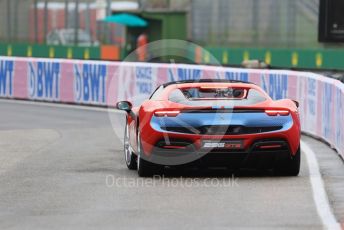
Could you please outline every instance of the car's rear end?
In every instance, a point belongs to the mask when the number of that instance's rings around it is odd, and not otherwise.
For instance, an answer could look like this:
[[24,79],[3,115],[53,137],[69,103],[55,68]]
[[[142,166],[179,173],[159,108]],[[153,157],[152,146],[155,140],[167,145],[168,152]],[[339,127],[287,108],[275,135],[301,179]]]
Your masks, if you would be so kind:
[[149,121],[141,130],[142,146],[146,156],[154,163],[165,165],[181,165],[195,162],[211,166],[242,167],[259,167],[270,168],[277,161],[292,157],[298,151],[300,136],[300,131],[297,114],[288,108],[275,103],[255,86],[247,84],[191,84],[172,87],[168,94],[168,102],[164,102],[162,107],[154,109],[150,114]]

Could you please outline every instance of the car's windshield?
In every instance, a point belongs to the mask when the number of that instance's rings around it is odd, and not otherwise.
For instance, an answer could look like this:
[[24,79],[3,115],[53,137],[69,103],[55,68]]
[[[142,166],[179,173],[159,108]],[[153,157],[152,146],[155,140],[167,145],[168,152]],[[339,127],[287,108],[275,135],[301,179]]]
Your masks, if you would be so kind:
[[245,88],[221,88],[197,87],[188,88],[176,89],[171,92],[169,96],[169,100],[173,102],[190,105],[203,105],[213,103],[214,101],[218,102],[235,104],[236,105],[247,105],[254,104],[265,101],[266,97],[262,93],[255,89]]
[[201,87],[199,88],[195,88],[181,89],[182,93],[186,96],[185,97],[191,100],[212,99],[220,99],[218,98],[227,99],[242,99],[246,97],[247,95],[247,89],[237,88],[215,88]]

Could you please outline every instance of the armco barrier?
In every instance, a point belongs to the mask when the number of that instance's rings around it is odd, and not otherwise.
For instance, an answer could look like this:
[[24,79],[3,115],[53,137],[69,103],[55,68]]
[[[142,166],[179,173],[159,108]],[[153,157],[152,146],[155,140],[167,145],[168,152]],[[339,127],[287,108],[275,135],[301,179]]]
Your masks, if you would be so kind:
[[132,100],[136,105],[149,96],[156,86],[164,82],[175,80],[210,78],[222,78],[249,81],[256,83],[269,93],[273,99],[290,98],[300,101],[300,114],[303,131],[318,137],[322,138],[336,148],[340,155],[344,158],[344,83],[312,73],[282,70],[253,70],[207,66],[201,66],[177,64],[124,63],[116,62],[105,62],[53,59],[15,58],[0,57],[0,98],[12,98],[49,101],[80,104],[112,106],[119,100]]

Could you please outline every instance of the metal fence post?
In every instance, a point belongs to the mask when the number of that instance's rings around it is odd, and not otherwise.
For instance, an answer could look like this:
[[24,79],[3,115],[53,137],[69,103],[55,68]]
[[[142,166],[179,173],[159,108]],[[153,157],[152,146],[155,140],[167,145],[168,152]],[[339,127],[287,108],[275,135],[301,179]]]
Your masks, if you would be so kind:
[[15,0],[14,3],[15,6],[13,10],[13,14],[14,18],[13,23],[13,37],[15,41],[18,41],[18,12],[19,4],[18,0]]
[[6,13],[7,19],[7,40],[10,42],[12,39],[12,35],[11,37],[12,32],[11,29],[12,31],[11,24],[11,1],[9,0],[7,0],[6,4],[7,8],[7,15]]
[[65,16],[64,14],[65,19],[64,24],[65,29],[67,29],[69,26],[69,0],[65,0],[65,14],[64,12]]
[[37,43],[38,43],[38,14],[37,16],[38,12],[37,7],[38,1],[36,0],[34,0],[34,42]]
[[77,46],[78,44],[78,39],[79,41],[78,37],[79,33],[78,34],[79,24],[79,0],[76,0],[75,3],[76,3],[75,8],[75,18],[74,33],[74,45]]
[[47,39],[48,27],[48,0],[45,0],[44,5],[44,34],[43,32],[44,39],[44,43],[47,43]]

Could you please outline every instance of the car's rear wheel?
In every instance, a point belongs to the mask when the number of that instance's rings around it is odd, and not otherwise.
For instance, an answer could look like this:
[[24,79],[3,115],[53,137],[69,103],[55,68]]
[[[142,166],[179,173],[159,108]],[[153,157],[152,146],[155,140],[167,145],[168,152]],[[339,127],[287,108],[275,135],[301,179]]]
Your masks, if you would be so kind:
[[129,130],[129,125],[127,124],[125,129],[124,142],[124,149],[125,161],[128,168],[128,169],[133,170],[137,169],[137,164],[135,155],[133,154],[132,149],[130,145]]
[[160,174],[162,169],[162,166],[155,164],[144,159],[141,157],[144,155],[141,141],[140,135],[138,132],[138,144],[137,163],[137,167],[138,175],[141,177],[150,177],[154,175]]
[[301,151],[300,147],[299,147],[296,153],[292,158],[288,158],[288,159],[282,162],[281,162],[275,166],[275,174],[285,176],[297,176],[299,173],[300,169],[301,155]]

